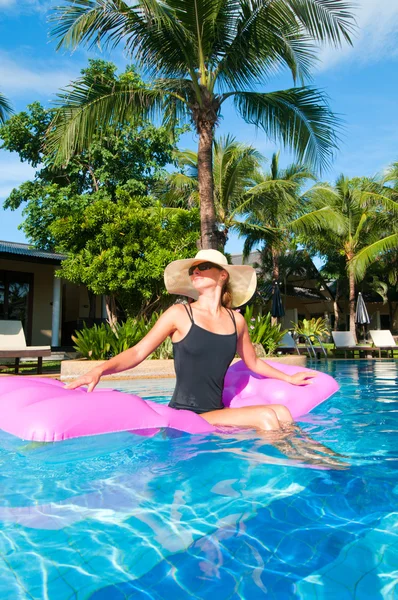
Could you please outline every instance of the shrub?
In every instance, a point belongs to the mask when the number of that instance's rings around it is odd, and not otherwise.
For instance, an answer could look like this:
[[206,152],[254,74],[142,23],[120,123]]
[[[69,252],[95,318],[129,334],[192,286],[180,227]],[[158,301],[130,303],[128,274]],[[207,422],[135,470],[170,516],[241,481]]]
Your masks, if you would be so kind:
[[147,328],[144,318],[138,319],[129,318],[126,322],[120,324],[116,324],[113,340],[111,344],[111,349],[112,357],[130,348],[139,342],[147,333]]
[[[117,324],[113,331],[108,323],[104,323],[90,327],[83,326],[81,330],[76,332],[72,339],[74,343],[74,349],[84,357],[90,360],[105,360],[118,354],[137,344],[153,326],[162,313],[153,313],[150,319],[146,319],[142,317],[138,319],[130,318],[124,323]],[[150,356],[150,358],[170,358],[173,354],[171,341],[168,337]]]
[[91,360],[104,360],[112,356],[111,349],[112,344],[114,341],[114,334],[109,325],[104,323],[100,325],[95,325],[91,327],[86,327],[85,323],[82,330],[76,331],[72,339],[75,344],[74,347],[82,356]]
[[312,340],[314,340],[314,336],[324,337],[328,338],[330,335],[329,325],[328,320],[321,317],[317,319],[313,318],[308,320],[304,319],[296,324],[294,326],[294,331],[299,335],[304,335],[308,337]]
[[267,356],[275,354],[280,344],[282,339],[286,332],[286,330],[281,330],[281,324],[275,325],[271,324],[271,312],[264,316],[257,315],[256,317],[253,317],[253,306],[246,308],[244,316],[248,326],[250,338],[253,344],[260,344],[262,345]]

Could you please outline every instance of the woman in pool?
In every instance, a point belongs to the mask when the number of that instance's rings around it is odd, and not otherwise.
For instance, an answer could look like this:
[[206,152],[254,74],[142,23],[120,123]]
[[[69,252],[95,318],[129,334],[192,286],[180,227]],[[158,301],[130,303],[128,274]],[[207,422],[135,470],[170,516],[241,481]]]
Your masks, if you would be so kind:
[[241,357],[249,369],[261,375],[287,381],[294,385],[307,385],[315,374],[303,372],[290,376],[285,374],[256,357],[245,320],[241,314],[230,309],[244,304],[250,300],[256,288],[256,272],[251,266],[229,265],[224,255],[216,250],[200,250],[193,259],[178,260],[171,263],[165,269],[165,283],[168,293],[187,296],[195,300],[188,305],[176,304],[166,310],[151,330],[138,344],[100,365],[68,385],[69,390],[86,384],[91,392],[98,383],[102,375],[121,372],[136,366],[145,359],[170,335],[173,343],[176,377],[176,387],[170,404],[173,408],[195,411],[212,425],[253,427],[262,430],[278,430],[285,424],[289,424],[293,421],[289,410],[282,405],[252,406],[230,409],[222,406],[222,393],[225,374],[236,353]]

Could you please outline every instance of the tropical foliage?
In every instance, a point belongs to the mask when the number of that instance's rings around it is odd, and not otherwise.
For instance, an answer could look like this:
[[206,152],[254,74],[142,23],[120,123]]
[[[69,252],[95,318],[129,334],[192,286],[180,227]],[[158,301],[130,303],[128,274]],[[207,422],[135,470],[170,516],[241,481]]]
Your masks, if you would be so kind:
[[[141,196],[150,194],[165,172],[164,167],[173,162],[174,147],[165,128],[157,127],[142,120],[132,125],[126,124],[115,132],[107,132],[106,137],[95,136],[86,150],[67,165],[56,167],[54,157],[42,153],[46,143],[46,133],[55,111],[46,109],[39,102],[33,102],[26,110],[11,117],[0,130],[1,148],[18,153],[20,159],[37,169],[35,179],[24,183],[12,191],[3,206],[14,210],[24,206],[23,214],[25,218],[21,226],[28,238],[40,248],[53,250],[57,243],[51,234],[50,227],[53,220],[69,214],[69,207],[87,207],[99,193],[115,201],[119,189]],[[82,70],[82,78],[116,83],[126,79],[142,86],[142,81],[131,67],[117,77],[115,65],[99,60],[90,60],[88,68]]]
[[299,335],[303,335],[309,338],[313,341],[315,336],[327,339],[330,335],[330,326],[328,320],[321,318],[313,318],[309,319],[304,319],[300,321],[296,324],[294,324],[294,331]]
[[[75,333],[72,337],[75,349],[81,356],[90,360],[105,360],[124,351],[138,343],[146,334],[154,324],[154,320],[159,318],[160,314],[154,313],[151,319],[139,318],[130,318],[112,328],[109,323],[104,323],[88,327],[84,324],[83,328]],[[171,341],[168,337],[148,358],[172,358],[172,346]]]
[[264,348],[266,356],[275,354],[277,349],[280,345],[283,337],[287,331],[281,329],[281,324],[276,325],[272,324],[272,318],[270,312],[263,316],[264,315],[254,315],[253,306],[247,306],[244,315],[248,328],[251,341],[255,345],[259,344]]
[[246,192],[246,204],[247,208],[244,221],[234,224],[240,235],[245,238],[243,254],[246,259],[254,247],[263,245],[271,259],[271,271],[273,280],[278,280],[280,276],[280,259],[291,248],[295,246],[293,239],[301,234],[307,235],[326,230],[341,231],[344,226],[342,219],[333,209],[325,204],[320,207],[314,207],[313,201],[319,197],[323,198],[325,193],[325,185],[317,183],[305,190],[305,184],[315,179],[314,174],[303,165],[291,164],[285,169],[281,169],[279,163],[279,153],[273,153],[269,171],[258,174],[256,184]]
[[[59,98],[59,110],[53,122],[49,151],[55,153],[58,165],[85,150],[97,134],[99,125],[105,130],[145,116],[162,115],[165,123],[172,128],[178,123],[186,122],[193,123],[198,134],[198,177],[201,217],[201,244],[203,248],[218,248],[212,169],[212,152],[214,132],[224,103],[230,100],[244,120],[263,129],[268,137],[281,140],[282,144],[293,149],[301,161],[322,167],[328,164],[336,146],[335,130],[337,119],[330,109],[323,92],[306,85],[316,58],[316,46],[327,42],[337,47],[350,40],[355,19],[346,0],[281,0],[276,2],[237,0],[138,0],[133,3],[105,0],[65,0],[64,6],[55,8],[53,36],[59,40],[58,48],[74,49],[81,44],[113,48],[119,44],[149,76],[145,87],[128,81],[112,82],[95,79],[83,79],[70,86]],[[272,75],[287,67],[296,86],[282,91],[263,91]]]
[[0,94],[0,124],[4,123],[8,115],[12,114],[12,109],[11,105],[6,97],[1,93]]
[[[376,179],[362,178],[349,179],[341,175],[324,197],[319,196],[312,201],[316,208],[329,207],[345,221],[345,228],[339,232],[325,231],[320,235],[315,232],[310,236],[303,234],[302,238],[305,244],[321,255],[328,257],[332,264],[325,269],[347,278],[348,282],[350,325],[350,330],[355,337],[355,286],[356,280],[363,279],[366,269],[381,253],[396,249],[398,241],[398,203],[389,189]],[[344,264],[345,274],[340,273]]]
[[[163,281],[163,273],[167,264],[173,260],[190,257],[195,253],[199,227],[199,210],[167,209],[147,197],[133,197],[121,189],[116,202],[101,196],[88,206],[53,222],[51,230],[60,251],[68,250],[67,258],[63,261],[57,275],[77,284],[83,284],[95,295],[103,294],[116,300],[126,315],[147,314],[168,304],[173,300],[166,293]],[[115,306],[111,304],[108,314],[111,323],[116,321]]]
[[[234,228],[237,222],[237,216],[245,210],[247,205],[248,191],[255,183],[255,179],[264,157],[251,146],[238,142],[233,136],[229,136],[214,139],[213,148],[214,200],[216,213],[218,244],[219,248],[223,249],[228,239],[229,231]],[[200,205],[199,198],[198,169],[198,154],[191,151],[176,153],[176,158],[180,168],[178,172],[171,173],[158,189],[159,195],[168,206],[183,206],[188,208]]]

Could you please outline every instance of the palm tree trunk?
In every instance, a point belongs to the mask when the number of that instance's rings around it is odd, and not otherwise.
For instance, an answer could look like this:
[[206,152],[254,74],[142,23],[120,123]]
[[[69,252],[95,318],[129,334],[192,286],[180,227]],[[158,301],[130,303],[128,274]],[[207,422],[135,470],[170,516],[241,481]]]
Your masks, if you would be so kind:
[[[355,280],[353,271],[349,263],[349,274],[348,272],[349,278],[349,321],[350,325],[349,330],[353,334],[355,341],[356,339],[355,312]],[[353,257],[353,253],[349,253],[348,260],[351,261]]]
[[336,289],[335,296],[333,304],[334,314],[335,320],[334,327],[334,331],[338,331],[340,319],[340,308],[338,302],[340,295],[339,281],[337,278],[336,285]]
[[274,248],[272,247],[271,251],[272,259],[272,273],[273,281],[278,281],[279,279],[279,255],[278,251]]
[[[273,247],[271,248],[272,262],[272,275],[273,281],[274,281],[278,282],[279,278],[279,254],[277,250]],[[279,320],[275,317],[271,317],[271,325],[277,325]]]
[[200,245],[202,249],[218,249],[218,242],[216,228],[216,219],[214,201],[214,193],[213,172],[212,159],[213,131],[214,125],[209,121],[201,121],[198,127],[199,138],[198,157],[198,179],[200,203],[201,233]]

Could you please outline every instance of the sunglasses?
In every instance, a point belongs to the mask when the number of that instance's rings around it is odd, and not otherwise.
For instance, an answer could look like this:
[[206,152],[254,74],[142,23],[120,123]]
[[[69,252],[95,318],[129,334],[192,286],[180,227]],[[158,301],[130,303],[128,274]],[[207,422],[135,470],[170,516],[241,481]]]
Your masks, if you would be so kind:
[[195,270],[197,269],[200,271],[204,271],[209,270],[213,268],[217,268],[218,270],[222,270],[222,268],[217,265],[210,262],[204,262],[199,264],[191,266],[188,271],[189,276],[192,276]]

